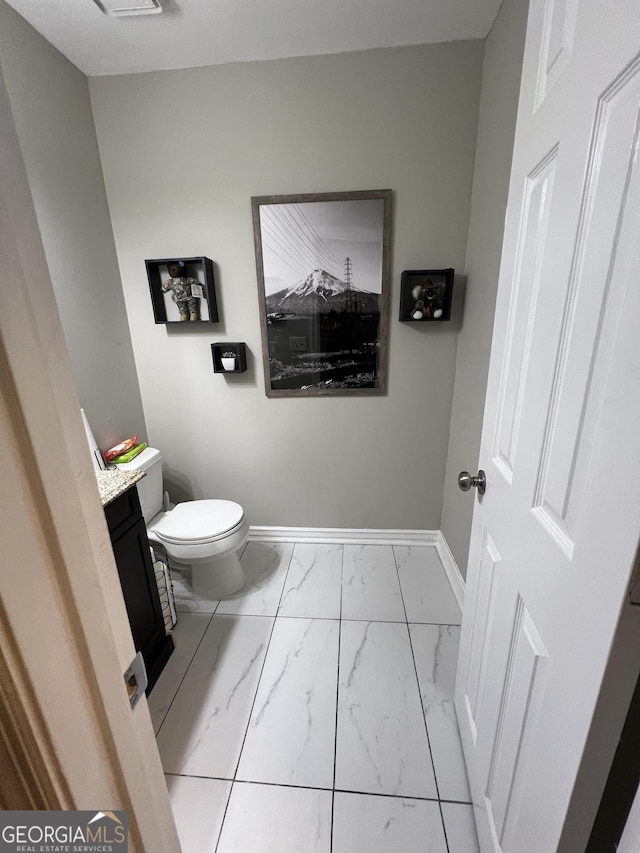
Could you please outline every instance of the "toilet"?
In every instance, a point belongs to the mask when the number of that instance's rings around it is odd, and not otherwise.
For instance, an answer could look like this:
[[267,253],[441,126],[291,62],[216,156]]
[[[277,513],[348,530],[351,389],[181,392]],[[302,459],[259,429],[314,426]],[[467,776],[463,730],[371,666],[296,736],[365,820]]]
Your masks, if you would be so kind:
[[162,455],[158,449],[147,448],[130,462],[116,465],[122,470],[143,472],[147,475],[136,483],[149,541],[163,546],[169,558],[169,565],[183,571],[189,568],[193,592],[204,598],[216,600],[239,591],[245,584],[245,575],[239,559],[239,552],[247,541],[249,525],[241,506],[233,501],[212,499],[189,501],[172,506],[163,491],[162,474]]

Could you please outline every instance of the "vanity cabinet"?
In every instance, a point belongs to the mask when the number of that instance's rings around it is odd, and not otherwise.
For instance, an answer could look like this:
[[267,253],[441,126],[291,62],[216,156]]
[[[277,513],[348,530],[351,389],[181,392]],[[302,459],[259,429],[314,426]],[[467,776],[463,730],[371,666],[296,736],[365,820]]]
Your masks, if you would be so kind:
[[104,509],[130,624],[136,650],[142,652],[148,676],[148,695],[174,649],[173,638],[166,634],[162,610],[149,548],[144,519],[141,511],[137,490],[134,484],[122,494],[106,505]]

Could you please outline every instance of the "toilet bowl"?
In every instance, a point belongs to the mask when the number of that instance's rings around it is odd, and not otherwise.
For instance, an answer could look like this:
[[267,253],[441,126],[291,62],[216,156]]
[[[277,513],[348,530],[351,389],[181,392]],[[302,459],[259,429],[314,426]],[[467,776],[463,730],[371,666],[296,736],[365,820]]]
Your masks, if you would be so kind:
[[159,543],[164,547],[172,563],[177,567],[191,570],[191,584],[195,593],[205,598],[216,599],[232,594],[244,586],[245,576],[237,554],[247,541],[249,526],[241,506],[235,502],[223,500],[200,500],[177,504],[172,510],[161,513],[147,525],[147,534],[150,541]]
[[[170,567],[190,571],[192,590],[200,597],[214,600],[233,594],[243,587],[246,580],[239,558],[239,552],[247,541],[249,525],[241,506],[233,501],[212,499],[183,502],[173,506],[164,501],[161,467],[162,457],[159,451],[148,447],[131,462],[117,465],[123,470],[143,472],[147,475],[136,484],[150,542],[160,544],[168,555]],[[169,506],[163,509],[163,502]]]

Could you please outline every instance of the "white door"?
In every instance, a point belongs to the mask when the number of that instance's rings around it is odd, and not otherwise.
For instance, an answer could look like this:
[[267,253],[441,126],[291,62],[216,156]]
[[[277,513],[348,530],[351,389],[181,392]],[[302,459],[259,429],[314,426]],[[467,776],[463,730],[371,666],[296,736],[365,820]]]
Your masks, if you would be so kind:
[[555,853],[640,537],[640,96],[640,5],[634,0],[531,0],[480,460],[487,477],[487,493],[475,505],[456,698],[481,847],[485,851]]
[[132,710],[123,676],[135,652],[102,507],[99,499],[56,305],[2,73],[0,67],[0,253],[2,272],[0,291],[0,438],[2,501],[0,516],[0,799],[1,809],[127,809],[130,853],[178,853],[180,846],[145,697]]

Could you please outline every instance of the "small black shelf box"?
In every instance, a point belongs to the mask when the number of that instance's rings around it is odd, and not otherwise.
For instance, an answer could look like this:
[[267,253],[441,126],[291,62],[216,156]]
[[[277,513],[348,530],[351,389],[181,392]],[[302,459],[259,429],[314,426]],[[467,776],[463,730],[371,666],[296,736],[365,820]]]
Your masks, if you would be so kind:
[[454,268],[432,270],[407,270],[402,273],[401,280],[400,311],[399,321],[421,323],[450,321],[454,273]]
[[246,354],[246,346],[244,342],[222,342],[211,344],[214,373],[243,373],[247,371]]
[[[219,321],[212,261],[206,257],[199,257],[158,259],[145,260],[146,268],[155,320],[155,324],[180,324],[183,328],[202,323],[213,323]],[[170,270],[174,265],[177,269],[172,274]]]

